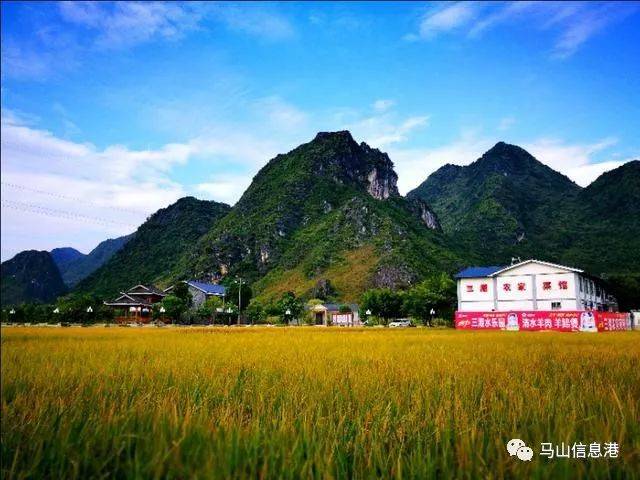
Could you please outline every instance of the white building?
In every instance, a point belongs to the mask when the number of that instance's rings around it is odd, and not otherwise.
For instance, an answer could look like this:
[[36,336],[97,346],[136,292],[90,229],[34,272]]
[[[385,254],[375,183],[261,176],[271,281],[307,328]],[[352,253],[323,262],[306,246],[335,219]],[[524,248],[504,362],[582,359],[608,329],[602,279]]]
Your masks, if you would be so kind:
[[606,293],[600,280],[579,269],[537,260],[527,260],[507,266],[473,267],[464,269],[455,276],[457,280],[458,310],[479,312],[525,310],[529,311],[566,310],[617,310],[616,300]]

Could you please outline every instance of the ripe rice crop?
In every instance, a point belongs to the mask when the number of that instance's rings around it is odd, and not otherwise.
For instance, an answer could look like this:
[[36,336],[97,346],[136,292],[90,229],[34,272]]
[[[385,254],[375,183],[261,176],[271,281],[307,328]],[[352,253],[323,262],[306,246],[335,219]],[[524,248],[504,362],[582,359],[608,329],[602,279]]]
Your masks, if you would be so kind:
[[[2,478],[291,478],[640,478],[640,335],[636,332],[588,334],[481,332],[417,329],[260,328],[136,329],[94,327],[61,329],[2,328],[2,407],[1,444]],[[619,442],[620,456],[614,459],[548,459],[537,456],[529,463],[508,455],[504,443],[516,436],[538,451],[541,442]]]

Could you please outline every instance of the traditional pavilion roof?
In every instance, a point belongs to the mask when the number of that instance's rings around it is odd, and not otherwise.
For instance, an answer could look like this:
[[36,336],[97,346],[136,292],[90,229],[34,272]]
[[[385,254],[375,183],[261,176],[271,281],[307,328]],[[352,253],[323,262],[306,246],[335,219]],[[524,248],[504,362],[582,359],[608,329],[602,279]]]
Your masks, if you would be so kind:
[[104,302],[105,305],[110,306],[151,306],[152,304],[143,300],[139,299],[133,298],[126,293],[122,292],[120,296],[114,300],[110,302]]
[[147,285],[139,284],[129,289],[127,292],[128,295],[147,295],[152,294],[162,296],[166,296],[165,292],[153,285]]

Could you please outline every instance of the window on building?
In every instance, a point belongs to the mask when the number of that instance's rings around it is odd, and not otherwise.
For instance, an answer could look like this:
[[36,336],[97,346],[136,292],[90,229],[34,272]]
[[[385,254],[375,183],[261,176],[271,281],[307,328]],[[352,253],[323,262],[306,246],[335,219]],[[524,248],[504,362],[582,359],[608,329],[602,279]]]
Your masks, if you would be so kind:
[[486,293],[487,291],[488,293],[488,284],[481,284],[480,287],[480,292]]
[[511,291],[511,284],[509,283],[504,283],[503,286],[503,290],[507,292]]
[[525,291],[526,289],[526,284],[523,282],[519,282],[517,285],[518,290],[521,291]]
[[568,288],[568,282],[566,281],[559,281],[558,283],[559,289],[563,290],[567,290]]
[[552,282],[550,281],[544,281],[543,284],[543,290],[551,290]]
[[581,277],[579,277],[579,288],[580,292],[583,292],[583,278]]
[[561,302],[551,302],[551,309],[553,310],[557,310],[561,309]]
[[466,287],[466,291],[468,292],[472,292],[474,291],[473,286],[474,285],[467,285]]

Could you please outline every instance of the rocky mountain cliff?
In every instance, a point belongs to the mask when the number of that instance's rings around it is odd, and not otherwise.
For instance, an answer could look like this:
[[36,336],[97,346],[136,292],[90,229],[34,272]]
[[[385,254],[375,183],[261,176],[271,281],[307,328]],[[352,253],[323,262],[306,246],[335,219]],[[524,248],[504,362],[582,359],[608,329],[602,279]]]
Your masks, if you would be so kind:
[[[437,217],[423,200],[408,201],[398,194],[397,177],[388,155],[355,140],[348,131],[320,133],[311,141],[273,159],[255,176],[251,185],[226,217],[213,227],[185,257],[175,275],[179,277],[192,276],[205,279],[225,275],[241,275],[256,283],[256,290],[265,294],[278,292],[287,286],[303,294],[317,282],[330,277],[339,284],[339,293],[354,298],[367,286],[379,285],[398,286],[409,284],[427,271],[452,267],[458,259],[444,244]],[[337,269],[344,269],[341,280]],[[353,275],[348,275],[349,268],[353,268]]]
[[49,252],[31,250],[21,252],[11,259],[2,263],[0,268],[1,298],[2,305],[13,305],[30,302],[46,303],[54,301],[57,297],[65,293],[66,289],[54,260]]
[[469,166],[445,165],[432,174],[418,187],[408,194],[408,198],[419,198],[429,203],[442,221],[442,228],[449,237],[461,242],[488,264],[503,263],[513,256],[532,257],[576,265],[601,273],[639,270],[640,266],[636,252],[640,251],[638,219],[638,192],[640,185],[639,162],[635,161],[603,175],[584,190],[566,177],[540,162],[522,148],[500,142]]

